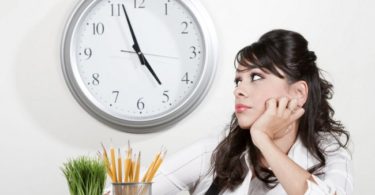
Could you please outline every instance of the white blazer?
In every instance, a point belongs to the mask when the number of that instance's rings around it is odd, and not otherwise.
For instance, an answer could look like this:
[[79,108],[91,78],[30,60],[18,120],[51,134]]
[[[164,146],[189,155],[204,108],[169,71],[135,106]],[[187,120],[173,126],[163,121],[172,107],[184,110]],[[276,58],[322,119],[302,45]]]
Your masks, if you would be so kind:
[[[194,195],[201,195],[205,193],[213,182],[213,175],[210,171],[211,156],[213,151],[218,144],[220,140],[219,138],[208,138],[193,144],[174,155],[167,158],[163,163],[154,179],[152,190],[154,195],[175,195],[181,191],[187,190]],[[329,153],[326,157],[326,165],[323,169],[325,174],[313,177],[317,183],[316,184],[307,180],[308,188],[305,194],[318,195],[348,195],[353,194],[353,184],[351,158],[350,154],[343,148],[333,152],[332,151],[337,146],[332,138],[329,143],[322,143],[322,147]],[[250,168],[249,171],[243,182],[233,191],[226,190],[222,195],[245,195],[256,194],[279,195],[287,194],[280,183],[272,190],[265,189],[259,180],[255,179],[251,180],[252,173]],[[298,138],[295,143],[289,151],[288,156],[295,162],[306,170],[319,162],[308,152]],[[241,158],[249,169],[247,152],[244,152]]]

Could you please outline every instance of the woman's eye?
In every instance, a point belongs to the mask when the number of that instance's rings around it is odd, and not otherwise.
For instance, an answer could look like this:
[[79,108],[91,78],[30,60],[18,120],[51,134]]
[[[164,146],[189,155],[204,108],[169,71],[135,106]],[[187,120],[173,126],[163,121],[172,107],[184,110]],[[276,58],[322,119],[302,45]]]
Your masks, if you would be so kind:
[[263,79],[262,76],[259,75],[254,73],[255,74],[251,74],[250,78],[251,76],[251,81],[254,81],[258,80]]
[[235,81],[235,86],[238,87],[238,86],[241,81],[240,79],[235,79],[234,83]]

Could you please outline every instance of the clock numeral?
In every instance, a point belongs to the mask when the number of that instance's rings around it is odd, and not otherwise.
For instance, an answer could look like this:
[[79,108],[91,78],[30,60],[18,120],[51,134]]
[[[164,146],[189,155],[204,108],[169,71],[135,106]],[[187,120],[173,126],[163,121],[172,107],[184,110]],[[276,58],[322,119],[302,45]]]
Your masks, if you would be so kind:
[[87,60],[91,58],[92,54],[92,49],[90,48],[85,48],[83,54],[84,52],[84,54],[87,58],[86,57]]
[[171,0],[167,0],[169,1],[163,5],[166,5],[164,6],[165,10],[165,15],[168,15],[168,5],[170,1]]
[[163,93],[163,97],[165,97],[165,100],[162,100],[162,103],[167,103],[169,100],[170,99],[168,94],[166,94],[170,91],[169,90],[165,90]]
[[116,94],[115,95],[114,103],[116,103],[119,95],[119,91],[112,91],[112,94]]
[[[145,0],[134,0],[134,8],[145,8]],[[138,1],[139,3],[140,4],[137,3]]]
[[104,24],[102,23],[92,23],[93,31],[93,35],[102,35],[104,32]]
[[189,24],[187,21],[183,21],[185,22],[181,22],[182,27],[183,25],[183,31],[182,29],[181,34],[188,34],[188,29],[187,31]]
[[121,10],[122,4],[113,4],[112,2],[111,7],[111,16],[120,16],[122,15],[122,11]]
[[139,98],[137,102],[137,107],[139,110],[143,110],[145,107],[145,105],[143,101],[141,100],[144,98]]
[[191,83],[192,85],[193,81],[189,80],[188,72],[186,72],[181,80],[182,81],[186,83],[187,84]]
[[195,46],[191,46],[190,49],[192,50],[191,53],[192,55],[188,58],[193,59],[197,57],[197,56],[200,52],[199,50],[198,52]]
[[93,79],[92,84],[96,86],[100,84],[99,80],[99,76],[100,76],[98,73],[94,73],[92,76]]

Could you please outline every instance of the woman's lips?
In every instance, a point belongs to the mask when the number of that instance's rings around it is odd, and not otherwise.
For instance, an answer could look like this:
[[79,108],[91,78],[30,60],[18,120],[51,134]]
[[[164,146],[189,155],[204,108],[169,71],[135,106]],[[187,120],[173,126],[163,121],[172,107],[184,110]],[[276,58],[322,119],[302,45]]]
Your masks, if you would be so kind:
[[248,109],[252,107],[249,107],[249,106],[242,104],[236,104],[235,107],[235,111],[238,113],[243,112]]

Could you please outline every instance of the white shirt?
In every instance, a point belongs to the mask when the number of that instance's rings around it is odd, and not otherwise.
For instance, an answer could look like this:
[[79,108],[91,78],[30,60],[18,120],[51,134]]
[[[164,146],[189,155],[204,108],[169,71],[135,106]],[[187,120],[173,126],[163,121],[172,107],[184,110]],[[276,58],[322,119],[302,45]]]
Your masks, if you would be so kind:
[[[187,190],[194,195],[201,195],[205,193],[211,185],[213,180],[212,170],[210,173],[211,154],[218,144],[220,140],[215,138],[208,138],[195,143],[174,155],[166,159],[163,163],[154,179],[152,190],[155,195],[174,195],[181,191]],[[336,193],[336,195],[349,195],[353,193],[353,181],[351,169],[351,156],[345,149],[341,148],[336,151],[332,151],[338,146],[334,144],[333,138],[330,143],[322,143],[322,147],[327,151],[331,151],[326,156],[326,165],[323,169],[325,174],[313,177],[316,183],[307,180],[308,188],[304,195],[332,195]],[[274,188],[270,190],[263,187],[262,182],[256,179],[251,180],[252,173],[250,168],[243,182],[233,191],[226,190],[222,195],[245,194],[256,194],[279,195],[287,194],[280,183]],[[306,170],[319,162],[308,152],[298,138],[288,153],[289,158]],[[242,158],[249,168],[247,152],[243,152]]]

